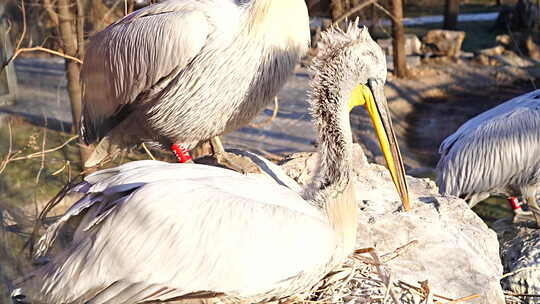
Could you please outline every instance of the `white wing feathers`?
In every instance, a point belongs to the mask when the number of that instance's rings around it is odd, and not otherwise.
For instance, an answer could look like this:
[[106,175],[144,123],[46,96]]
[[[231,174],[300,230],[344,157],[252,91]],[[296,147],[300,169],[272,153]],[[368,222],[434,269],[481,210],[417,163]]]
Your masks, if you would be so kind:
[[[46,300],[55,303],[74,301],[78,295],[89,295],[89,291],[108,290],[100,296],[115,296],[113,303],[121,303],[117,299],[126,298],[132,303],[143,299],[162,300],[191,293],[204,292],[224,293],[231,297],[264,293],[269,286],[276,286],[299,275],[302,271],[322,267],[321,261],[329,261],[335,245],[334,235],[319,211],[305,202],[298,194],[284,187],[237,174],[231,171],[198,165],[189,166],[148,161],[129,164],[129,169],[118,167],[116,175],[110,175],[114,169],[102,173],[112,186],[132,182],[144,184],[132,192],[114,200],[114,208],[107,208],[108,213],[88,230],[79,232],[67,253],[56,257],[40,275],[48,285],[40,287]],[[222,176],[191,177],[183,168],[221,172]],[[102,211],[94,212],[103,202],[96,201],[82,223],[90,223]],[[71,299],[61,298],[66,290],[70,291]],[[141,172],[146,170],[146,175],[129,174],[131,170]],[[148,177],[157,171],[163,173],[160,180],[157,175]],[[104,184],[95,183],[96,188],[103,188]],[[93,280],[79,280],[78,277],[87,277]],[[54,293],[61,285],[63,292]],[[98,300],[89,303],[107,303]],[[97,178],[98,174],[89,177]]]
[[[147,91],[164,79],[169,81],[197,56],[215,33],[219,33],[220,37],[224,36],[219,22],[209,10],[220,10],[229,18],[237,20],[238,9],[233,10],[233,5],[227,1],[205,0],[174,0],[160,3],[137,11],[116,22],[94,36],[89,43],[81,73],[81,79],[83,90],[83,99],[84,135],[91,139],[102,136],[95,126],[100,126],[106,119],[119,113],[123,106],[133,102],[143,92]],[[233,32],[237,29],[227,28]]]
[[527,184],[537,178],[540,173],[540,111],[540,90],[535,91],[515,98],[477,116],[468,121],[453,134],[444,140],[440,147],[441,158],[437,166],[438,175],[437,180],[441,193],[453,195],[469,194],[494,191],[501,186]]

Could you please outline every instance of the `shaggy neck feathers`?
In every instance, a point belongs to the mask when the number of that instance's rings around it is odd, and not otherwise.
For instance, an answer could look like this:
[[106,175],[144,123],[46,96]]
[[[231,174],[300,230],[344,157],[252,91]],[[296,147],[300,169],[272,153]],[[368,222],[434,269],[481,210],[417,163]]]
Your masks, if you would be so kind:
[[352,250],[356,241],[357,209],[352,178],[353,174],[352,165],[352,134],[350,126],[348,108],[348,98],[350,94],[349,85],[343,80],[349,79],[348,75],[342,73],[348,69],[340,68],[339,64],[317,61],[317,58],[314,63],[314,77],[312,81],[312,89],[310,95],[311,111],[318,135],[320,161],[311,185],[307,187],[306,197],[324,210],[339,239],[342,250],[340,258],[349,254]]

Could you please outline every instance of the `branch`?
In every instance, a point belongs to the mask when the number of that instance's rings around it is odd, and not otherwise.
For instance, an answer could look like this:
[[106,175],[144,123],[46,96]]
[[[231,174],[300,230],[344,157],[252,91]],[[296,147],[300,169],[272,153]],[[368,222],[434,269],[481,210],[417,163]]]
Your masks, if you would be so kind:
[[48,14],[53,23],[56,27],[59,25],[59,21],[58,14],[53,10],[54,4],[49,0],[43,0],[44,3],[43,6]]
[[61,57],[74,61],[82,65],[83,61],[75,57],[56,51],[47,48],[41,47],[31,47],[29,48],[23,48],[17,49],[14,53],[3,65],[0,70],[0,72],[4,70],[7,65],[8,65],[14,60],[23,52],[40,51],[55,55]]
[[372,4],[376,4],[377,0],[369,0],[367,1],[357,5],[348,11],[348,12],[341,16],[335,21],[334,21],[332,25],[335,26],[336,26],[343,21],[364,8],[369,5]]
[[[17,42],[16,49],[19,49],[21,45],[23,40],[26,33],[27,24],[26,23],[26,13],[24,4],[24,0],[21,0],[21,10],[23,22],[23,28],[19,41]],[[3,68],[2,69],[3,71]]]
[[32,153],[28,155],[16,157],[14,157],[14,156],[21,151],[19,151],[12,154],[11,151],[11,125],[7,125],[9,126],[10,134],[10,149],[6,157],[0,166],[0,174],[4,171],[7,166],[7,164],[13,161],[33,159],[34,158],[43,157],[45,154],[49,153],[54,152],[63,148],[70,143],[78,138],[79,136],[77,135],[70,138],[65,142],[59,146],[47,150],[43,150],[38,152]]

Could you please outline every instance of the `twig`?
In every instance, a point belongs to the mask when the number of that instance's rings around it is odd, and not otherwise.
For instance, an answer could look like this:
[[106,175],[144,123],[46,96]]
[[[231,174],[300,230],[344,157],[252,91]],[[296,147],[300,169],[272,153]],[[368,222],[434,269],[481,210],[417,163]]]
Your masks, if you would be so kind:
[[340,23],[345,20],[352,15],[361,10],[367,6],[371,4],[375,4],[377,0],[369,0],[367,1],[357,5],[351,9],[347,11],[348,12],[341,16],[335,21],[334,21],[332,25],[335,26],[336,26]]
[[145,151],[149,156],[152,160],[156,160],[155,158],[146,146],[145,143],[142,143],[142,146]]
[[502,275],[500,279],[503,279],[510,276],[514,275],[523,271],[534,270],[540,270],[540,267],[538,266],[530,266],[528,267],[524,267],[516,270],[512,272],[507,273]]
[[416,246],[420,243],[416,240],[414,240],[402,246],[397,248],[397,249],[390,253],[385,254],[381,256],[382,260],[382,263],[386,263],[396,258],[404,252]]
[[378,255],[375,250],[370,250],[369,252],[370,254],[378,265],[375,266],[378,274],[383,281],[386,286],[387,286],[388,290],[389,293],[393,300],[396,304],[399,304],[400,302],[390,285],[391,280],[384,275],[382,268],[381,269],[382,264]]
[[[422,291],[422,289],[418,287],[400,280],[398,283],[407,287],[415,290],[421,293]],[[433,296],[447,301],[454,301],[454,299],[447,297],[436,294],[433,294]]]
[[68,161],[67,159],[64,163],[64,165],[59,169],[51,174],[53,176],[55,176],[59,174],[67,167],[69,167],[70,163],[69,159]]
[[418,282],[420,285],[423,292],[424,300],[424,304],[428,304],[433,302],[433,296],[429,284],[428,280],[424,280],[426,281],[422,281]]
[[[45,153],[42,153],[41,156],[41,162],[40,167],[36,176],[36,178],[35,183],[38,184],[41,173],[43,171],[45,164]],[[42,149],[41,153],[42,152],[45,150],[46,138],[46,130],[47,129],[43,128],[43,132]]]
[[481,295],[479,294],[476,294],[456,299],[445,303],[436,301],[435,304],[453,304],[462,303],[466,301],[467,301],[481,297]]
[[8,65],[14,60],[23,52],[40,51],[44,52],[58,56],[74,61],[80,64],[83,64],[82,60],[72,56],[56,51],[47,48],[41,47],[31,47],[27,48],[23,48],[17,49],[16,50],[12,56],[5,62],[0,70],[0,72],[4,70],[4,68]]
[[25,160],[39,157],[43,157],[44,154],[50,153],[61,149],[67,145],[71,142],[78,138],[78,134],[70,138],[65,142],[59,146],[57,147],[42,151],[33,153],[25,156],[13,157],[15,155],[21,151],[18,151],[13,154],[11,152],[11,127],[12,126],[8,125],[10,132],[10,147],[7,155],[5,159],[0,167],[0,174],[4,171],[7,166],[8,163],[14,161],[21,160]]
[[23,29],[20,37],[17,43],[16,48],[17,49],[19,49],[26,34],[27,27],[26,20],[26,13],[25,9],[24,0],[21,0],[21,10],[23,25]]
[[374,6],[376,7],[387,15],[396,22],[402,22],[402,20],[395,17],[392,13],[387,10],[382,6],[376,2],[373,2]]
[[517,297],[540,297],[540,294],[519,294],[508,291],[504,291],[504,294],[507,295]]
[[268,120],[258,123],[250,123],[250,126],[258,128],[263,127],[270,124],[275,118],[277,115],[279,111],[279,102],[277,97],[278,96],[274,97],[274,107],[272,115]]
[[[54,11],[53,6],[54,8],[54,4],[49,1],[51,0],[43,0],[44,3],[43,6],[48,14],[54,25],[57,26],[59,25],[59,21],[58,14]],[[53,2],[56,3],[56,1]]]

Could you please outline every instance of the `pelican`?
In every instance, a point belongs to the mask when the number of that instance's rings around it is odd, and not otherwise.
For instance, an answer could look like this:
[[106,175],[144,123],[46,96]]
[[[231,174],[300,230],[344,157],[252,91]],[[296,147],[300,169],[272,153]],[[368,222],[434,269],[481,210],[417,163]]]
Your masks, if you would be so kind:
[[308,12],[304,0],[169,0],[146,7],[126,16],[95,35],[88,45],[81,72],[83,110],[79,133],[86,144],[100,142],[84,166],[89,167],[95,166],[108,156],[114,155],[124,147],[130,147],[145,142],[161,148],[173,150],[181,163],[190,160],[188,152],[200,142],[242,127],[254,118],[272,99],[283,85],[301,56],[307,52],[310,39]]
[[[440,146],[439,151],[441,157],[437,165],[437,183],[441,194],[460,196],[468,199],[471,207],[493,194],[512,194],[519,192],[523,195],[535,217],[536,223],[540,225],[540,210],[536,201],[536,195],[540,180],[540,89],[514,98],[469,120],[454,133],[445,139]],[[514,208],[520,207],[514,202]],[[517,201],[511,198],[509,202]]]
[[406,209],[409,202],[402,161],[396,142],[383,90],[386,74],[385,58],[381,49],[370,37],[367,28],[358,26],[356,21],[345,31],[333,29],[323,35],[319,53],[313,63],[314,75],[310,97],[311,111],[318,132],[320,164],[311,182],[299,193],[281,185],[244,175],[231,170],[197,164],[175,164],[149,160],[132,162],[91,174],[73,190],[84,194],[41,239],[38,252],[41,257],[52,244],[61,226],[75,215],[85,213],[69,247],[51,257],[49,261],[23,282],[12,294],[14,302],[61,303],[151,303],[163,301],[194,301],[198,303],[254,303],[282,299],[309,288],[340,263],[352,252],[356,240],[357,208],[352,177],[352,138],[349,116],[352,107],[364,104],[372,117],[389,169]]

